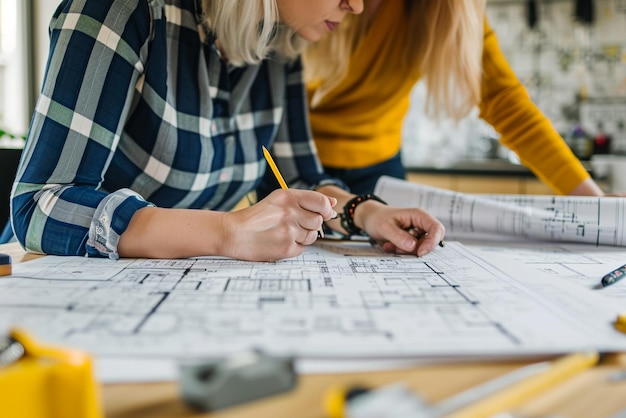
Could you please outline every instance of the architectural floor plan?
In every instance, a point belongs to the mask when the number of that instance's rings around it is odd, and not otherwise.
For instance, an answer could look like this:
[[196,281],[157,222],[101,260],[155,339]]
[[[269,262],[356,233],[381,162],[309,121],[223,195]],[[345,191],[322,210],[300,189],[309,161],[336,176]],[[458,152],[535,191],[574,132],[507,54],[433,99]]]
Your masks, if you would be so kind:
[[[122,259],[118,261],[77,257],[47,257],[15,265],[13,276],[0,278],[0,328],[23,326],[40,339],[84,349],[101,358],[180,358],[192,356],[220,356],[254,347],[274,353],[313,358],[389,358],[512,355],[570,352],[574,350],[626,348],[626,337],[613,331],[609,319],[615,312],[607,312],[603,301],[586,289],[567,285],[559,291],[561,304],[475,256],[463,246],[455,242],[422,258],[384,254],[365,243],[339,243],[320,242],[298,257],[270,263],[252,263],[223,258],[206,258],[175,260]],[[592,317],[579,318],[591,310]],[[585,306],[585,312],[570,307]]]

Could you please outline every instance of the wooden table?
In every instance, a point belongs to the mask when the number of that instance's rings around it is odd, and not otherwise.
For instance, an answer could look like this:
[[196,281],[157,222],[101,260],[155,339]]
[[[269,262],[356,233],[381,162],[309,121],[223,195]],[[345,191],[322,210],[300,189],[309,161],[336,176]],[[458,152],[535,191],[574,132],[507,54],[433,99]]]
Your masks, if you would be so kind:
[[[375,387],[397,382],[402,382],[415,391],[426,401],[435,403],[466,389],[528,364],[530,361],[521,361],[477,362],[427,365],[394,371],[313,375],[300,375],[298,385],[293,391],[211,414],[197,412],[186,407],[179,399],[178,387],[175,382],[131,384],[108,384],[101,387],[101,391],[105,413],[107,418],[173,418],[196,417],[237,418],[249,417],[260,418],[325,418],[323,399],[329,388],[336,385],[346,386],[361,385]],[[626,408],[626,379],[614,381],[608,378],[617,372],[626,371],[626,354],[608,354],[597,367],[584,372],[545,392],[513,411],[517,416],[530,417],[551,417],[594,418],[611,417]],[[10,254],[14,263],[27,261],[39,256],[25,253],[17,244],[0,244],[0,252]]]

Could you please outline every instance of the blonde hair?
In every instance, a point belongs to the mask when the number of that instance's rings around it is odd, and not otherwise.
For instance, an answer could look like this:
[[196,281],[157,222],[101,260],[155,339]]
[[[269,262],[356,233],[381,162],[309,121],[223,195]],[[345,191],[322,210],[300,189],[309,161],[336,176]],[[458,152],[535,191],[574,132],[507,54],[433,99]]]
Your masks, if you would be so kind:
[[311,106],[315,107],[327,93],[337,86],[346,75],[348,70],[349,58],[358,45],[358,41],[363,37],[366,31],[366,19],[351,15],[347,15],[337,29],[337,33],[327,35],[317,42],[308,45],[303,54],[304,64],[304,76],[307,83],[314,85],[316,89],[311,100]]
[[[482,52],[484,33],[484,16],[485,0],[405,0],[406,15],[409,22],[405,25],[410,31],[403,46],[403,51],[407,65],[418,65],[424,79],[428,93],[426,105],[427,114],[436,119],[448,117],[458,120],[465,116],[480,102],[482,69]],[[312,101],[313,108],[331,90],[336,86],[347,73],[350,56],[367,30],[364,15],[347,16],[339,32],[326,37],[316,44],[309,46],[305,52],[305,78],[317,89]],[[367,12],[367,0],[365,6]]]
[[230,63],[237,66],[248,64],[255,64],[265,59],[275,51],[279,57],[286,59],[293,59],[301,53],[307,43],[290,28],[280,23],[276,0],[203,0],[203,19],[218,40]]

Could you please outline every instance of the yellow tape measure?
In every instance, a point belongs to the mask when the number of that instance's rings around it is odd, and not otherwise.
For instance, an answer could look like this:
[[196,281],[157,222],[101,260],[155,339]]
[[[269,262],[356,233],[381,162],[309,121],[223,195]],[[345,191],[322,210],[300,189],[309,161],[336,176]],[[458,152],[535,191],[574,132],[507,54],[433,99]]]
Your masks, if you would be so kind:
[[23,418],[99,418],[103,417],[96,385],[93,375],[92,363],[89,356],[78,350],[42,345],[37,342],[21,329],[13,329],[8,337],[0,337],[0,393],[3,399],[0,405],[0,417]]

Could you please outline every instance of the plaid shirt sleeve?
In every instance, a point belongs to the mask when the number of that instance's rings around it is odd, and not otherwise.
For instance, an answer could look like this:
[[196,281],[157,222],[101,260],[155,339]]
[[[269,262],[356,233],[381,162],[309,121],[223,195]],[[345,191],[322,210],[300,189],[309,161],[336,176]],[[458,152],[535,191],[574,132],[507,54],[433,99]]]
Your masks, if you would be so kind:
[[[348,188],[343,182],[338,179],[325,174],[319,159],[310,127],[308,115],[308,104],[303,76],[302,60],[298,59],[286,66],[287,81],[285,114],[278,128],[277,136],[272,148],[272,154],[289,187],[296,188],[310,188],[315,189],[324,185],[334,185],[347,190]],[[258,189],[259,196],[264,197],[279,186],[270,170],[268,168],[263,182]]]
[[147,1],[131,0],[91,1],[76,0],[63,2],[56,11],[50,26],[51,49],[43,87],[32,119],[27,142],[12,193],[12,220],[17,239],[29,250],[51,254],[98,254],[116,258],[117,243],[136,210],[149,205],[142,197],[128,189],[108,193],[98,189],[121,136],[124,121],[131,105],[132,94],[145,62],[151,29],[151,17]]

